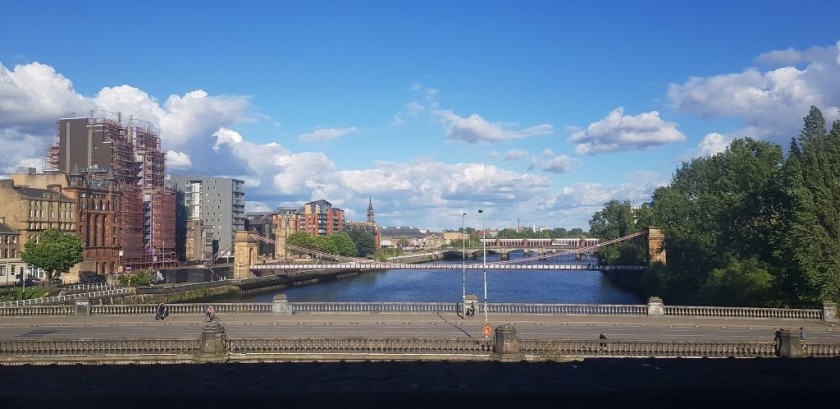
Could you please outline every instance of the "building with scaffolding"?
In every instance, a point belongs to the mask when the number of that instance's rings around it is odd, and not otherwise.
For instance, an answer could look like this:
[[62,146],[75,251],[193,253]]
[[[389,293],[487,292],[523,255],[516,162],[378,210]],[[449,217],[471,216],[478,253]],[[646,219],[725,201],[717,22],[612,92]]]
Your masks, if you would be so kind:
[[92,113],[59,119],[55,143],[47,149],[46,171],[58,171],[70,174],[73,169],[96,168],[109,170],[121,193],[119,207],[119,261],[123,271],[143,269],[154,269],[176,265],[175,244],[175,192],[165,181],[165,155],[161,148],[159,133],[147,123],[130,117],[124,122],[121,113],[102,112],[97,115]]

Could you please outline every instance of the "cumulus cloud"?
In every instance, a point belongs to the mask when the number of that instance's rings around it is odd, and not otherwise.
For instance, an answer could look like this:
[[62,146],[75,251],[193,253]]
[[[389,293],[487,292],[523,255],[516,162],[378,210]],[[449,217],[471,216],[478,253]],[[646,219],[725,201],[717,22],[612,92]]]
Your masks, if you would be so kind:
[[168,168],[177,169],[189,169],[192,165],[192,163],[189,154],[170,150],[167,151],[165,156],[166,164]]
[[801,128],[803,119],[812,105],[820,108],[828,119],[836,118],[840,100],[840,43],[827,47],[814,47],[803,51],[792,49],[770,51],[759,56],[757,60],[762,63],[784,65],[773,69],[761,70],[757,68],[750,68],[738,73],[730,73],[706,77],[692,77],[682,84],[669,84],[668,97],[678,110],[708,119],[726,117],[737,117],[744,125],[754,131],[753,137],[767,139],[783,144]]
[[560,155],[555,157],[551,157],[533,158],[530,165],[531,168],[541,169],[546,172],[555,173],[567,173],[572,170],[572,168],[578,164],[578,160],[566,155]]
[[505,153],[502,160],[509,161],[516,161],[528,157],[528,151],[524,149],[512,149]]
[[57,118],[76,112],[84,112],[97,108],[94,102],[77,94],[71,81],[55,71],[51,66],[36,62],[17,66],[10,70],[0,63],[0,126],[14,125],[20,127],[25,126],[40,125],[48,121],[52,126]]
[[728,146],[731,142],[733,138],[717,133],[708,133],[701,141],[698,145],[698,152],[699,156],[712,156],[718,153],[725,151]]
[[352,134],[359,130],[355,127],[351,127],[349,128],[319,128],[312,132],[306,133],[299,135],[299,139],[302,141],[328,141]]
[[471,143],[486,142],[501,142],[541,135],[551,134],[553,131],[553,126],[548,124],[542,124],[519,130],[511,130],[499,124],[490,123],[477,114],[473,114],[466,118],[461,117],[449,110],[439,110],[434,112],[444,123],[447,127],[447,138]]
[[568,140],[576,145],[576,152],[582,154],[594,154],[630,150],[637,150],[672,142],[677,142],[685,140],[686,136],[677,130],[677,124],[672,122],[666,122],[661,119],[657,110],[633,116],[624,114],[624,107],[619,107],[597,122],[591,124],[584,130],[575,131]]

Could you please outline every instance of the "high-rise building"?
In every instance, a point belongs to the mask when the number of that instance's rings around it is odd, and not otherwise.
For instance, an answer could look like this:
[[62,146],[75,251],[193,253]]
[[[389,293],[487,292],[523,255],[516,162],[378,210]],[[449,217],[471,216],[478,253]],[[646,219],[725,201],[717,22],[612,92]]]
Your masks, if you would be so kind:
[[344,226],[344,210],[332,207],[331,203],[323,199],[304,204],[301,214],[301,223],[300,230],[304,231],[312,235],[330,235],[342,231]]
[[233,240],[235,232],[245,228],[245,198],[244,181],[236,179],[193,175],[170,175],[170,179],[176,186],[183,200],[178,203],[182,210],[175,212],[180,216],[176,223],[179,230],[178,236],[187,238],[192,244],[187,244],[187,250],[184,255],[186,260],[208,260],[217,257],[233,256]]
[[59,119],[55,144],[47,149],[47,170],[55,170],[70,174],[73,169],[105,169],[111,173],[121,193],[119,208],[120,250],[120,261],[126,270],[167,266],[175,263],[175,192],[165,184],[165,162],[159,135],[149,124],[131,117],[124,123],[121,113],[103,113],[96,117],[92,112],[88,115]]

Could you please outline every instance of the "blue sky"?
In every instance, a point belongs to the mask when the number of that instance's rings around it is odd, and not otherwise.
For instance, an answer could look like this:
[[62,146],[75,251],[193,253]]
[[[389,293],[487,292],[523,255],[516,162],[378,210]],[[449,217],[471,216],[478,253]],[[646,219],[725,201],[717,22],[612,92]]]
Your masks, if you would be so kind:
[[722,151],[733,138],[747,136],[788,145],[811,105],[819,107],[830,121],[836,119],[840,104],[840,1],[779,1],[304,1],[240,2],[210,1],[8,1],[3,2],[0,29],[0,142],[6,147],[0,161],[0,174],[9,174],[21,165],[43,169],[45,149],[55,140],[56,119],[74,113],[100,109],[146,120],[160,130],[169,173],[196,173],[245,179],[247,210],[258,212],[324,198],[347,212],[348,220],[364,220],[369,197],[373,200],[378,223],[440,230],[485,224],[489,229],[519,226],[588,228],[588,219],[610,199],[646,202],[656,187],[667,183],[681,162]]

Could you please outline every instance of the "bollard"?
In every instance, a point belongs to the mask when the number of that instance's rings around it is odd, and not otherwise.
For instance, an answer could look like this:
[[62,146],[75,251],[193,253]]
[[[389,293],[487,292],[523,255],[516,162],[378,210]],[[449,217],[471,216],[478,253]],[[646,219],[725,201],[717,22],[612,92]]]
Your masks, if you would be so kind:
[[648,316],[663,316],[665,315],[663,302],[661,298],[653,296],[654,297],[649,297],[648,304]]
[[503,362],[518,362],[524,360],[524,354],[520,350],[520,346],[519,341],[516,335],[516,331],[514,326],[510,324],[504,324],[497,327],[495,333],[494,352],[491,359]]
[[284,294],[278,294],[273,297],[272,304],[272,314],[280,314],[291,315],[292,313],[291,307],[288,305],[287,296]]
[[822,317],[824,321],[829,322],[834,322],[838,321],[837,312],[838,312],[836,303],[828,301],[823,302],[823,310]]
[[83,316],[89,316],[91,308],[90,309],[90,304],[89,300],[77,300],[76,302],[74,315]]

